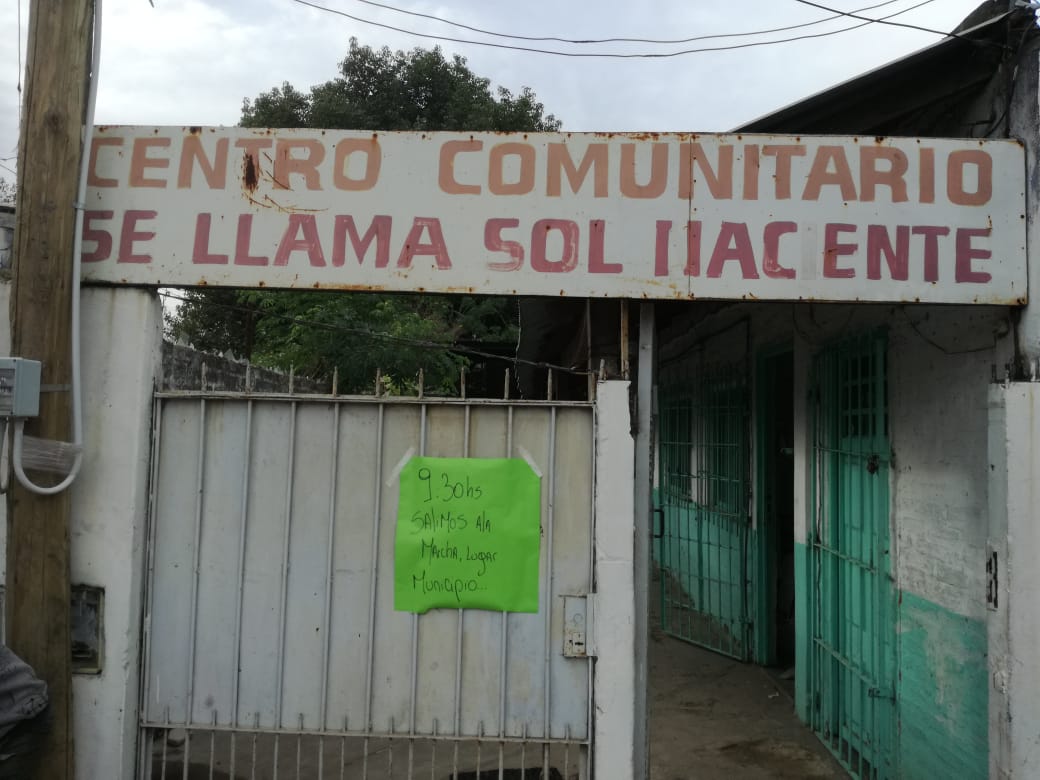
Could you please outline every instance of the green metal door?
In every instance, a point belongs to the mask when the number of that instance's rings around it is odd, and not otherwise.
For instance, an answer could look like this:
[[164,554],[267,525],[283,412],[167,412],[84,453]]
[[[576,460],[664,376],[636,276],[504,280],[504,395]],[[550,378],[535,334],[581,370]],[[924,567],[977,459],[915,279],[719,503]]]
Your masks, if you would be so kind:
[[660,460],[660,481],[658,515],[658,559],[660,571],[660,605],[662,630],[673,636],[746,661],[749,653],[748,630],[747,570],[749,509],[748,471],[749,457],[747,368],[743,361],[722,365],[705,364],[696,356],[662,366],[658,388]]
[[811,726],[854,777],[881,780],[895,776],[894,757],[895,718],[894,609],[889,573],[889,482],[890,452],[887,430],[886,339],[880,333],[838,344],[817,356],[812,385],[813,431],[809,588],[811,638],[808,663]]

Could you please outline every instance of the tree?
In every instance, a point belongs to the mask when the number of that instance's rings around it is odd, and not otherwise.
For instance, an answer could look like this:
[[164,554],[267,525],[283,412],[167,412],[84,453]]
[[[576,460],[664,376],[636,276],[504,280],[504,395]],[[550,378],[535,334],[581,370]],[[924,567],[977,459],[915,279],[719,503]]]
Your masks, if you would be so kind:
[[[354,392],[371,388],[377,369],[383,373],[385,385],[393,390],[413,389],[420,369],[430,392],[448,392],[455,386],[460,372],[471,360],[451,347],[477,343],[486,351],[501,353],[516,343],[516,304],[511,300],[473,296],[389,295],[384,294],[215,290],[185,292],[185,301],[167,321],[169,333],[201,349],[223,352],[229,350],[262,365],[295,370],[316,379],[328,379],[338,369],[341,391]],[[266,127],[384,130],[558,131],[560,124],[525,86],[517,95],[502,87],[493,92],[489,80],[475,75],[459,55],[446,59],[439,48],[395,52],[385,47],[377,51],[352,39],[338,76],[304,93],[287,82],[242,103],[241,126]]]

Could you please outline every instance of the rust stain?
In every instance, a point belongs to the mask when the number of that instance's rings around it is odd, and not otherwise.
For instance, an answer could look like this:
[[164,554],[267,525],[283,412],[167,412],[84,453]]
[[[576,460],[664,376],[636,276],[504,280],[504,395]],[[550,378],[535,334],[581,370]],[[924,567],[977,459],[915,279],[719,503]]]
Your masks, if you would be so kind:
[[251,155],[246,151],[243,156],[243,187],[250,193],[256,192],[259,182],[259,173],[256,163]]

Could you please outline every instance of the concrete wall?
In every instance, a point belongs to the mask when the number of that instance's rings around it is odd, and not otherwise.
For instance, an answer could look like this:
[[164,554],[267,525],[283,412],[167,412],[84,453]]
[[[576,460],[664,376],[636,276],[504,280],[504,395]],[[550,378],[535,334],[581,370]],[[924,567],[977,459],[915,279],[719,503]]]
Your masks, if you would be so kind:
[[[988,528],[987,398],[993,375],[1002,377],[1013,353],[1006,309],[957,307],[781,305],[735,306],[698,320],[695,305],[688,316],[675,319],[662,335],[662,355],[674,354],[740,317],[750,316],[753,352],[788,343],[795,353],[795,532],[798,591],[797,654],[803,662],[808,651],[807,534],[809,457],[807,393],[812,354],[827,343],[883,326],[888,332],[889,437],[892,448],[890,524],[891,559],[896,618],[898,736],[896,761],[905,777],[949,776],[986,777],[988,747],[987,724],[986,548]],[[800,678],[796,705],[803,719],[808,713],[807,688]]]
[[[104,589],[102,672],[96,675],[73,676],[73,731],[76,777],[84,779],[133,777],[135,772],[139,673],[140,603],[143,581],[152,395],[159,372],[162,314],[157,297],[144,291],[86,288],[82,300],[82,348],[85,456],[81,474],[72,486],[71,549],[70,572],[72,585],[92,585]],[[0,501],[0,573],[6,570],[6,503]],[[0,319],[0,354],[10,354],[10,327],[6,317]],[[0,307],[6,310],[10,297],[10,285],[0,283]]]
[[75,676],[73,694],[77,778],[133,777],[136,757],[141,615],[147,516],[152,397],[160,368],[162,314],[158,298],[149,292],[125,289],[85,288],[82,305],[85,460],[82,473],[72,488],[71,555],[71,583],[99,586],[105,589],[103,672],[97,676]]

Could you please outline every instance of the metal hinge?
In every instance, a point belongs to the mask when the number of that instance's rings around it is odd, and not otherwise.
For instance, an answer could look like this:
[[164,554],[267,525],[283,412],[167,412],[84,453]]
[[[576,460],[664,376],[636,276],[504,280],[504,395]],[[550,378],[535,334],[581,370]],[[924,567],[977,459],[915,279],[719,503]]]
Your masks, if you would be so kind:
[[597,653],[593,640],[594,634],[594,622],[596,594],[592,593],[585,596],[564,596],[563,624],[563,656],[569,658],[582,658],[595,657]]

